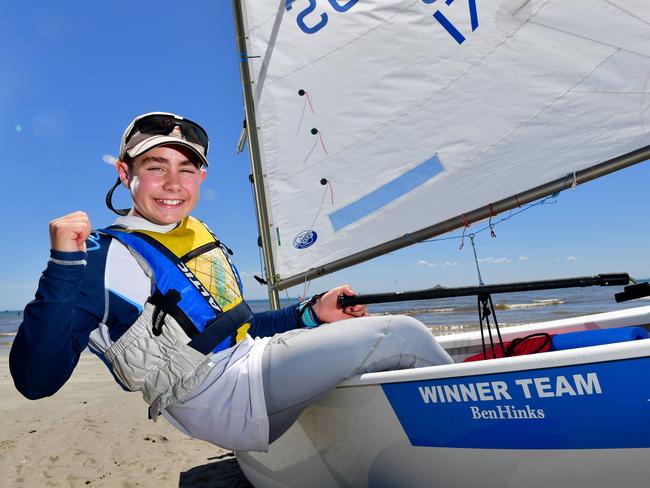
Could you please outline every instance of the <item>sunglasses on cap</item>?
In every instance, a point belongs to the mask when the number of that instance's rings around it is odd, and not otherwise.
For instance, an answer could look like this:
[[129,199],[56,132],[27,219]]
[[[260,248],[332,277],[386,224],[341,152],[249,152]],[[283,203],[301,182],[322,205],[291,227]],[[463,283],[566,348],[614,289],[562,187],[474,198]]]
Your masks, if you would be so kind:
[[203,150],[203,155],[207,156],[209,141],[206,131],[199,125],[191,120],[172,115],[160,114],[151,114],[136,120],[128,134],[124,138],[124,143],[125,147],[129,147],[132,137],[137,134],[144,136],[161,135],[169,135],[178,127],[186,141],[199,145]]
[[[196,161],[197,165],[207,165],[206,159],[209,143],[206,131],[198,124],[188,119],[169,113],[156,112],[139,116],[127,128],[123,135],[120,150],[120,159],[124,158],[128,151],[135,148],[142,143],[145,143],[154,136],[169,136],[174,133],[172,139],[190,147],[202,161]],[[130,209],[115,209],[112,203],[112,195],[121,182],[119,176],[106,195],[106,206],[118,215],[127,215]],[[141,154],[156,145],[145,146],[140,146],[138,152]],[[180,130],[181,142],[179,135],[174,132]]]

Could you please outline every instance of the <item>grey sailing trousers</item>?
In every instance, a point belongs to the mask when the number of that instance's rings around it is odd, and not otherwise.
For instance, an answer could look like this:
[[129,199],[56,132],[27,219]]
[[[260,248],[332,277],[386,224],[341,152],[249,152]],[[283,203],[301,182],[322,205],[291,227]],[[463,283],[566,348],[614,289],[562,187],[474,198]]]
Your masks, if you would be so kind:
[[262,358],[262,377],[264,393],[269,420],[269,442],[273,442],[291,426],[305,408],[323,396],[341,382],[355,375],[370,372],[412,368],[451,363],[452,359],[437,342],[428,328],[412,317],[384,315],[350,319],[320,326],[312,329],[297,329],[273,336],[265,348]]

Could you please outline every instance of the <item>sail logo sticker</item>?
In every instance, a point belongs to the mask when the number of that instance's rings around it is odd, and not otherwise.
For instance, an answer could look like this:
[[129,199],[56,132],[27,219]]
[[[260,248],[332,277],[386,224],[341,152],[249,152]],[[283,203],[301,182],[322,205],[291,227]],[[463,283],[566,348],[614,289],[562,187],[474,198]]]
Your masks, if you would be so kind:
[[293,240],[293,244],[296,249],[305,249],[312,246],[316,241],[318,236],[316,232],[312,230],[305,230],[297,235]]
[[[454,38],[459,45],[463,43],[466,39],[466,38],[441,10],[436,10],[433,14],[434,19],[447,31],[450,36]],[[476,0],[468,0],[469,13],[472,33],[478,28],[479,24]],[[443,0],[421,0],[424,4],[435,4],[440,1],[442,4]],[[444,0],[444,4],[447,6],[451,6],[456,0]]]

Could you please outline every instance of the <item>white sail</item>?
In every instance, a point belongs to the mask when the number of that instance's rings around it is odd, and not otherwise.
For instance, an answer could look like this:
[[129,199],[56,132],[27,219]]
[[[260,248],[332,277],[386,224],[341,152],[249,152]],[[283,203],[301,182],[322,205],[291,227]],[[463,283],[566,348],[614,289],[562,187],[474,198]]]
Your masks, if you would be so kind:
[[650,1],[640,0],[246,0],[244,6],[249,62],[254,83],[255,105],[276,272],[284,279],[443,221],[647,145],[650,120]]

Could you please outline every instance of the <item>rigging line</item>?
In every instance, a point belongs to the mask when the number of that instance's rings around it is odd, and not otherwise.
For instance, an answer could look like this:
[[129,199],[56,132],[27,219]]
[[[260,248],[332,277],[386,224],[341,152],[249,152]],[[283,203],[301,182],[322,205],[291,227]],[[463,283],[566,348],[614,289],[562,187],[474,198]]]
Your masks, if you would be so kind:
[[[529,204],[519,208],[515,211],[511,210],[508,215],[503,217],[492,224],[494,226],[498,225],[505,221],[506,221],[519,214],[537,206],[555,204],[558,194],[553,194],[537,202]],[[418,241],[412,240],[413,244],[418,244],[449,240],[462,239],[463,235],[457,236],[441,237]],[[489,229],[489,225],[482,228],[472,234],[476,235]]]
[[311,284],[311,280],[308,281],[309,270],[305,274],[305,279],[303,285],[303,290],[302,297],[300,297],[300,301],[304,300],[307,296],[309,288]]
[[[332,203],[333,205],[334,201],[333,189],[329,180],[325,180],[325,186],[323,194],[319,208],[310,227],[308,228],[313,229],[322,211],[326,197],[327,197],[328,187],[331,193]],[[305,279],[303,287],[303,298],[306,297],[311,283],[310,279],[308,283],[309,270],[305,274]],[[323,184],[323,180],[321,180],[321,184]]]
[[[315,110],[314,110],[310,95],[305,89],[298,90],[298,94],[300,97],[304,97],[304,101],[299,122],[295,135],[298,135],[303,123],[304,117],[306,111],[306,107],[309,106],[312,115],[315,115]],[[316,130],[312,128],[312,135],[314,130]]]
[[480,269],[479,262],[477,255],[475,243],[475,234],[471,234],[469,235],[473,251],[476,266],[477,270],[478,280],[480,286],[484,286],[484,284],[481,273]]
[[471,225],[468,221],[464,214],[461,214],[461,218],[463,222],[463,226],[464,225],[461,237],[461,241],[459,249],[462,250],[464,246],[464,240],[465,232]]
[[494,210],[491,202],[489,205],[490,212],[490,216],[488,222],[488,226],[490,229],[490,233],[492,238],[496,238],[496,234],[494,230],[494,225],[492,222],[492,218],[496,216],[497,215]]
[[284,6],[285,4],[285,0],[278,0],[279,4],[275,19],[264,56],[262,62],[257,80],[257,84],[254,96],[254,102],[256,106],[259,101],[265,81],[272,55],[274,51],[277,38],[280,26],[285,10]]
[[[555,199],[557,198],[557,194],[553,194],[539,201],[532,204],[527,205],[521,208],[514,212],[511,210],[508,215],[504,217],[493,223],[493,227],[503,222],[508,220],[517,215],[534,207],[541,205],[547,205],[556,203],[556,200],[547,203],[548,200]],[[474,232],[474,235],[478,234],[487,230],[490,226],[486,226]],[[420,241],[423,242],[432,242],[439,239],[430,239],[432,240]],[[457,239],[463,236],[456,236],[447,239],[455,238]]]
[[305,97],[300,118],[298,126],[296,130],[296,134],[297,136],[302,126],[302,124],[306,110],[307,105],[308,105],[313,116],[315,112],[309,93],[303,89],[298,90],[298,96]]
[[323,137],[322,138],[322,134],[319,130],[318,134],[321,144],[322,147],[324,151],[326,156],[328,155],[328,152],[324,144]]
[[305,91],[306,98],[310,108],[311,112],[315,115],[315,111],[313,107],[313,106],[309,92]]
[[242,153],[245,147],[246,142],[247,138],[247,122],[245,118],[242,125],[243,126],[237,143],[236,150],[236,154],[238,154]]
[[331,195],[331,204],[334,205],[334,193],[333,186],[329,180],[327,180],[327,183],[326,183],[330,191]]
[[304,167],[307,162],[309,158],[313,152],[318,143],[318,141],[319,140],[315,139],[312,147],[306,156],[303,162],[302,166]]
[[309,229],[313,229],[315,224],[319,217],[322,211],[326,197],[328,192],[326,188],[328,187],[324,188],[323,194],[320,205]]
[[[261,241],[261,237],[258,233],[258,239],[256,243],[257,244],[259,264],[260,268],[260,274],[268,284],[269,281],[264,264],[263,259]],[[252,202],[252,208],[256,208],[256,198],[253,185],[253,177],[251,173],[249,176],[249,180],[251,184],[251,192],[250,194]]]
[[[332,205],[334,202],[333,190],[329,181],[330,180],[326,180],[326,186],[323,190],[323,194],[319,208],[310,227],[308,228],[313,229],[322,211],[324,204],[326,198],[328,193],[328,188],[330,189],[332,201]],[[303,298],[306,297],[311,283],[311,279],[308,283],[309,270],[305,274],[305,279],[303,287]]]
[[307,104],[307,100],[305,100],[303,104],[301,115],[299,119],[299,123],[296,130],[295,135],[297,136],[302,126],[303,121],[306,109]]
[[266,280],[266,275],[265,270],[263,264],[262,250],[261,246],[257,246],[258,248],[258,254],[260,270],[260,275],[264,276]]

